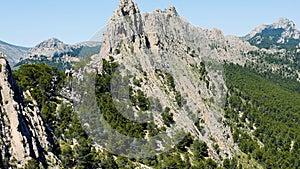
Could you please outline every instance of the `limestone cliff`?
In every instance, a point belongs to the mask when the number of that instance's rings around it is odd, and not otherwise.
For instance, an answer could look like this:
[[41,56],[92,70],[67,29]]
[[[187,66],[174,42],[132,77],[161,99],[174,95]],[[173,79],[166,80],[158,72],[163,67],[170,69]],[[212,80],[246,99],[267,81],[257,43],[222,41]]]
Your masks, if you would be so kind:
[[[48,159],[49,160],[55,163],[55,159],[52,155],[47,153],[50,144],[47,140],[47,135],[45,131],[45,128],[41,119],[39,110],[36,105],[30,105],[27,107],[24,106],[23,101],[24,97],[12,76],[11,69],[5,56],[2,53],[0,56],[0,80],[1,92],[0,99],[1,97],[0,110],[0,156],[2,160],[0,163],[0,168],[13,167],[24,167],[28,160],[33,158],[37,159],[42,163],[46,164]],[[27,92],[27,99],[32,99],[29,92]]]

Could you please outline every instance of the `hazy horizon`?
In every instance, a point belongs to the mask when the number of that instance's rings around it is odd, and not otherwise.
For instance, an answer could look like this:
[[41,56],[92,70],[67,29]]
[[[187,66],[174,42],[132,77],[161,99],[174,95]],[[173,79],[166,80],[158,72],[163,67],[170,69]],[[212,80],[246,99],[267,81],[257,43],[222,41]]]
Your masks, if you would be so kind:
[[[39,43],[44,40],[54,37],[59,39],[66,43],[72,44],[89,40],[97,32],[105,27],[114,10],[117,8],[118,0],[108,1],[91,0],[87,3],[82,1],[57,1],[59,0],[47,1],[30,0],[21,2],[7,1],[2,2],[2,11],[5,15],[0,16],[2,23],[0,36],[0,40],[19,46],[31,47]],[[203,2],[194,0],[189,1],[175,0],[166,0],[159,2],[140,0],[136,0],[142,12],[151,12],[156,9],[163,9],[169,6],[175,6],[180,15],[194,25],[203,28],[211,29],[216,28],[222,30],[225,35],[231,35],[242,36],[248,34],[254,28],[262,24],[270,24],[274,22],[279,18],[286,18],[294,21],[296,25],[300,25],[300,17],[297,13],[300,2],[295,0],[279,1],[274,1],[270,0],[260,1],[256,0],[252,1],[207,1]]]

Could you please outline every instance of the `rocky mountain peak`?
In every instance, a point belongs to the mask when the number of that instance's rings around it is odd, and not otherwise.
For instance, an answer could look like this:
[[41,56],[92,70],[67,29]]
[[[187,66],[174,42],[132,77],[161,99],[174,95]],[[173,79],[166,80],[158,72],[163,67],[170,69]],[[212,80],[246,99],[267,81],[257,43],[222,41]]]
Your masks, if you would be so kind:
[[275,28],[279,28],[288,29],[298,30],[294,22],[288,19],[284,18],[280,18],[273,24],[271,25]]
[[60,40],[55,38],[51,38],[42,42],[29,50],[23,57],[22,60],[34,57],[46,56],[47,57],[52,57],[61,53],[67,53],[72,51],[72,49],[70,45],[65,44],[61,41]]
[[259,47],[265,48],[280,47],[278,48],[287,47],[294,47],[300,44],[300,32],[293,21],[290,20],[285,18],[280,18],[273,23],[274,24],[266,25],[262,25],[256,28],[248,35],[244,38],[247,40],[253,45],[255,45]]
[[264,30],[269,29],[283,29],[283,30],[282,34],[289,37],[290,38],[298,39],[300,38],[299,33],[300,35],[298,28],[297,28],[295,23],[292,21],[288,19],[284,18],[280,18],[277,20],[272,24],[268,25],[264,24],[255,28],[250,34],[249,33],[251,39],[253,37],[257,34],[260,33]]
[[142,18],[140,11],[136,3],[130,0],[121,0],[118,7],[113,14],[110,19],[106,30],[104,33],[102,49],[107,53],[112,53],[116,51],[120,46],[120,42],[123,41],[129,41],[134,42],[139,38],[143,31],[143,27]]
[[57,48],[65,45],[64,44],[64,43],[58,39],[56,38],[52,38],[48,39],[42,42],[35,47],[46,47],[50,48],[48,47],[53,47]]
[[138,9],[136,2],[135,4],[132,0],[120,0],[119,5],[117,9],[114,14],[118,16],[118,17],[125,16],[129,16],[137,14],[135,13],[140,13],[139,7]]
[[247,35],[247,39],[248,37],[249,39],[253,37],[257,34],[262,32],[262,31],[268,27],[268,25],[264,24],[261,25],[253,29],[249,35]]
[[300,33],[294,22],[285,18],[279,18],[272,26],[273,28],[278,29],[284,29],[284,32],[282,34],[283,37],[287,38],[300,39]]
[[173,15],[178,16],[178,13],[175,7],[173,6],[169,6],[171,7],[167,7],[165,10],[166,13],[169,14]]

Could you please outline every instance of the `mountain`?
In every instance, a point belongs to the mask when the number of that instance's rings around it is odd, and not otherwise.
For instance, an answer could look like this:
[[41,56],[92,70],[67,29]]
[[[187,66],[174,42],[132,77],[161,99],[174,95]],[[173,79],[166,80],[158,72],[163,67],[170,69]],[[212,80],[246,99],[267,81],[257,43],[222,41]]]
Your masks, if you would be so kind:
[[22,56],[21,61],[16,64],[16,67],[21,65],[23,64],[36,63],[40,63],[42,62],[52,66],[57,66],[60,70],[69,69],[70,69],[72,65],[78,62],[86,56],[89,56],[98,53],[100,49],[101,42],[91,42],[93,41],[84,42],[72,45],[70,45],[66,44],[59,40],[55,38],[51,38],[42,42],[34,47],[30,49]]
[[[203,29],[193,26],[180,16],[174,7],[167,8],[163,11],[158,9],[152,13],[142,14],[134,1],[122,0],[110,19],[106,30],[104,34],[102,47],[99,56],[95,56],[91,62],[99,62],[100,81],[111,78],[112,81],[128,77],[130,99],[134,103],[129,112],[136,116],[147,110],[152,112],[155,120],[153,121],[157,128],[165,128],[171,140],[176,138],[173,134],[179,129],[191,134],[197,140],[205,141],[211,154],[208,156],[219,162],[223,159],[233,157],[236,149],[229,126],[225,126],[225,121],[223,108],[226,97],[227,89],[222,65],[224,61],[242,64],[246,62],[244,54],[256,48],[236,37],[229,36],[225,37],[221,31],[216,29],[210,30]],[[126,97],[126,93],[117,93],[126,90],[109,83],[108,86],[114,86],[111,97],[118,103],[130,106],[130,103],[121,101]],[[107,111],[113,103],[107,101],[107,103],[98,102],[107,119],[122,119],[121,115],[114,115]],[[115,139],[109,143],[91,130],[91,133],[101,146],[110,145],[108,149],[122,146],[114,143],[121,143]],[[121,121],[109,121],[113,128],[124,134],[127,126]],[[92,114],[85,113],[84,123],[89,124],[90,130],[97,126]],[[166,140],[161,140],[161,143],[154,148],[158,153],[169,146]],[[110,96],[103,94],[108,90],[102,89],[97,100],[111,100]],[[134,155],[139,158],[140,152],[149,152],[138,146],[137,151],[125,150]],[[152,103],[160,108],[156,111],[146,105]],[[136,131],[129,134],[143,136],[143,132]],[[114,70],[122,74],[114,75]],[[125,143],[129,141],[120,137]],[[134,144],[141,145],[136,140]],[[110,76],[117,76],[117,79]]]
[[7,57],[9,62],[12,66],[16,64],[18,62],[19,62],[21,57],[26,53],[29,48],[23,47],[12,45],[2,41],[0,41],[0,52],[5,53]]
[[29,50],[23,57],[22,60],[33,57],[38,57],[42,56],[49,57],[57,57],[58,55],[67,53],[71,52],[71,46],[69,45],[64,44],[63,42],[55,38],[51,38],[42,42]]
[[[75,49],[92,45],[87,42],[74,45],[67,45],[56,39],[51,39],[36,46],[27,59],[37,64],[22,64],[12,73],[5,58],[0,56],[1,69],[0,128],[0,168],[157,168],[299,168],[300,148],[300,102],[299,63],[300,51],[296,48],[282,50],[272,49],[261,49],[237,37],[225,35],[218,29],[207,30],[192,25],[179,15],[175,7],[142,14],[135,2],[131,0],[120,0],[119,5],[112,15],[104,32],[100,51],[96,54],[82,53],[82,58],[87,58],[76,63],[72,70],[65,73],[59,67],[65,55],[79,56]],[[54,67],[48,65],[55,62]]]
[[290,48],[299,46],[300,42],[300,32],[293,21],[284,18],[280,18],[274,23],[270,25],[262,25],[254,29],[251,33],[244,37],[247,41],[249,41],[251,44],[261,48],[267,48],[265,49],[274,48]]
[[[137,4],[129,0],[122,0],[110,19],[103,37],[103,44],[99,55],[94,56],[90,64],[99,65],[96,81],[96,98],[94,102],[84,96],[91,96],[90,90],[92,86],[80,86],[77,96],[82,99],[81,110],[95,110],[92,105],[98,105],[105,121],[102,126],[101,121],[96,119],[98,113],[86,111],[79,112],[79,116],[87,126],[87,131],[102,148],[110,150],[113,154],[135,158],[144,158],[148,160],[139,160],[143,164],[156,168],[183,168],[190,165],[196,168],[204,168],[209,163],[210,159],[226,169],[232,166],[243,168],[265,168],[270,167],[297,168],[297,154],[299,137],[295,138],[300,129],[297,125],[299,118],[299,93],[295,92],[300,86],[296,80],[299,76],[299,67],[295,66],[298,62],[299,52],[295,51],[262,50],[234,36],[224,36],[221,31],[216,29],[208,30],[193,26],[180,16],[174,7],[169,7],[164,10],[157,10],[151,13],[141,14]],[[201,154],[207,158],[201,161],[194,156],[196,152],[189,153],[187,149],[192,148],[199,140],[207,146],[208,154]],[[179,129],[193,138],[181,138],[173,136]],[[297,38],[297,32],[288,33],[282,32],[281,36],[285,38]],[[274,27],[285,29],[290,26],[285,21],[279,21]],[[135,137],[151,140],[154,133],[162,137],[153,140],[149,142],[130,138]],[[157,156],[146,158],[156,152]],[[171,144],[175,149],[167,150]],[[290,79],[289,73],[297,78]],[[108,122],[110,128],[105,128]],[[291,146],[296,142],[297,147]],[[89,80],[84,78],[83,83]],[[288,135],[285,130],[291,131]],[[276,131],[280,132],[277,138]],[[149,116],[154,118],[145,118]],[[150,116],[147,111],[151,112]]]

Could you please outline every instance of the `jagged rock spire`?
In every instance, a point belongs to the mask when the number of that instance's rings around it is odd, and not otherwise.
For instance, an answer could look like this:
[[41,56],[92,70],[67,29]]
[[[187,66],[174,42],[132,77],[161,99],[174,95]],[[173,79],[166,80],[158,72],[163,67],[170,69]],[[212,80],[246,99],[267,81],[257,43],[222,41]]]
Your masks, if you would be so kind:
[[117,9],[114,14],[118,16],[119,17],[124,16],[133,15],[137,13],[140,13],[140,11],[138,7],[137,8],[137,4],[130,0],[120,0],[119,5]]
[[[18,160],[24,162],[27,155],[31,154],[29,149],[29,145],[27,141],[24,140],[28,138],[28,128],[24,127],[24,119],[20,116],[22,116],[22,109],[20,101],[20,92],[12,76],[11,70],[6,58],[3,54],[0,54],[0,63],[1,67],[0,78],[0,84],[1,88],[0,92],[1,98],[0,96],[1,101],[0,110],[0,136],[1,134],[0,142],[5,143],[0,145],[0,152],[5,158],[5,151],[10,151],[10,154]],[[10,129],[6,129],[5,125],[9,125]],[[9,141],[4,140],[4,138],[9,138]]]
[[173,6],[169,6],[171,7],[167,7],[165,10],[166,13],[169,14],[173,15],[178,16],[178,13],[175,7]]
[[110,19],[106,30],[103,37],[103,41],[102,50],[105,54],[109,54],[113,53],[116,49],[120,47],[121,40],[122,41],[129,41],[134,42],[139,36],[143,31],[143,23],[141,14],[139,9],[136,3],[130,0],[120,0],[118,7]]
[[118,24],[118,22],[126,21],[132,30],[133,31],[135,31],[139,33],[142,31],[142,19],[140,10],[135,2],[134,2],[130,0],[120,0],[118,7],[115,11],[110,20],[110,21],[109,25],[114,24]]

